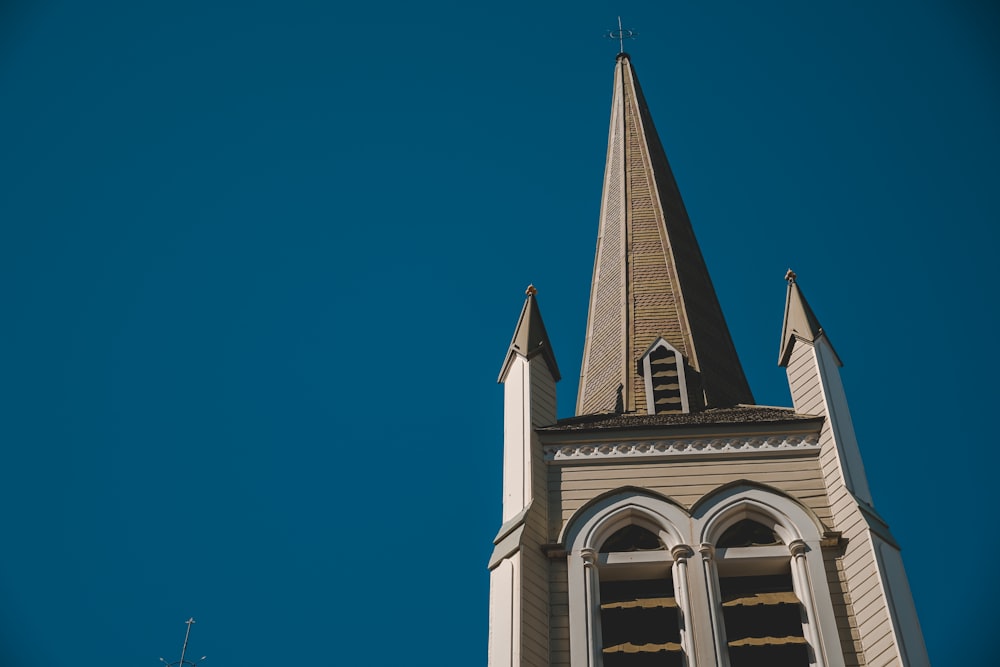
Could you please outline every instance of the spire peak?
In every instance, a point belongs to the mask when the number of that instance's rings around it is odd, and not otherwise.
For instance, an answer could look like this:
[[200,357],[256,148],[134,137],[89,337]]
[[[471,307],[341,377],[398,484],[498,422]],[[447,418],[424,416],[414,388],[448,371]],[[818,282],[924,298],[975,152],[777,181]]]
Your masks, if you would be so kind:
[[[813,343],[822,337],[826,337],[825,331],[810,306],[796,281],[796,274],[789,269],[785,276],[788,284],[785,309],[779,354],[779,366],[786,366],[789,361],[793,344],[797,339]],[[836,354],[834,349],[834,355],[837,359],[837,363],[842,365]]]
[[503,382],[514,355],[521,355],[529,360],[541,354],[556,382],[561,378],[551,344],[544,325],[536,296],[537,290],[533,285],[529,285],[525,293],[525,299],[498,382]]

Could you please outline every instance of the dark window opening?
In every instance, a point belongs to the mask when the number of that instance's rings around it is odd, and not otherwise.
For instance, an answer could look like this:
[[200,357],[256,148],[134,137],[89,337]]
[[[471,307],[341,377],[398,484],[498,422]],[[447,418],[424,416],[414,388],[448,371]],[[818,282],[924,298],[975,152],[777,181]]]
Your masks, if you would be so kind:
[[602,647],[604,667],[680,667],[684,664],[680,638],[679,616],[672,583],[668,577],[663,579],[602,582],[600,586]]
[[636,525],[629,525],[617,531],[606,540],[600,549],[600,553],[617,552],[627,552],[657,550],[664,550],[665,548],[658,536],[646,529]]
[[809,651],[803,632],[803,611],[794,591],[790,573],[775,575],[720,578],[724,622],[729,651],[731,667],[791,667],[809,665]]
[[745,519],[735,524],[725,531],[716,544],[717,548],[727,548],[757,546],[768,546],[782,544],[781,540],[777,537],[773,530],[753,520]]

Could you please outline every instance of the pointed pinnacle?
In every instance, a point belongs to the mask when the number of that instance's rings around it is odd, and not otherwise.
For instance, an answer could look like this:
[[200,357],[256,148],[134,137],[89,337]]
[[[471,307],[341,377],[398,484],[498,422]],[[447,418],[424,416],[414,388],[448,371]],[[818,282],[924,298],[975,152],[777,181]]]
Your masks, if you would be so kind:
[[785,279],[786,281],[791,284],[796,282],[797,275],[795,273],[790,267],[786,272]]
[[533,296],[537,294],[537,289],[531,284],[530,283],[525,292],[526,296]]

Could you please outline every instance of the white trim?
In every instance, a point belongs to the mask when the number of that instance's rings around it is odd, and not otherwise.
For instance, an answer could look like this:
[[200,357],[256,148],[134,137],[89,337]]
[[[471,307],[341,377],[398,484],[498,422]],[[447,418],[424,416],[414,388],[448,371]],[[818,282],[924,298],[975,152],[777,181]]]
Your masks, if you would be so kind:
[[502,562],[490,572],[490,592],[488,652],[488,667],[518,667],[520,649],[519,645],[520,635],[517,630],[520,611],[518,588],[518,570],[516,557],[502,560]]
[[504,380],[504,448],[502,521],[506,522],[510,521],[526,508],[532,499],[530,446],[532,432],[530,379],[531,363],[521,355],[516,355]]
[[706,585],[707,605],[708,611],[706,615],[709,619],[715,663],[718,667],[729,667],[728,645],[722,620],[722,604],[718,573],[715,558],[715,550],[713,545],[708,543],[702,543],[699,548],[702,559],[703,575]]
[[[588,381],[592,350],[595,340],[595,329],[598,319],[598,287],[607,277],[601,275],[601,267],[606,254],[614,253],[622,270],[626,270],[627,213],[628,209],[626,198],[626,147],[624,105],[624,84],[623,73],[616,67],[604,176],[602,186],[601,207],[598,224],[598,236],[593,269],[583,358],[581,368],[576,407],[578,413],[583,412],[584,399],[588,391]],[[621,340],[627,340],[627,281],[624,275],[620,279],[619,289]],[[609,210],[608,192],[614,179],[621,194],[617,207]],[[607,243],[608,229],[612,223],[618,226],[621,242],[613,249]],[[621,357],[620,379],[623,383],[628,376],[628,352],[623,349]],[[616,134],[622,138],[618,162],[613,163],[614,141]],[[615,215],[614,219],[609,224],[609,215]],[[616,105],[614,100],[622,100],[622,104]]]
[[603,443],[582,443],[547,445],[543,446],[543,458],[546,463],[584,461],[611,459],[647,459],[665,457],[758,453],[767,452],[820,452],[819,437],[817,433],[768,436],[739,436],[723,438],[695,438],[664,440],[643,440]]
[[876,565],[879,571],[879,581],[885,597],[894,638],[902,663],[910,667],[922,667],[930,665],[918,617],[903,565],[899,549],[874,534],[869,534],[874,549]]
[[852,493],[869,506],[874,506],[851,416],[847,403],[845,388],[839,370],[839,360],[829,341],[825,336],[820,336],[814,345],[814,356],[829,421],[829,425],[833,435],[845,485]]
[[693,643],[693,638],[690,625],[692,620],[690,602],[690,594],[687,569],[688,565],[688,559],[693,555],[693,551],[688,545],[679,545],[670,550],[674,561],[671,574],[673,581],[675,596],[679,611],[679,627],[682,650],[687,667],[696,667],[695,654]]

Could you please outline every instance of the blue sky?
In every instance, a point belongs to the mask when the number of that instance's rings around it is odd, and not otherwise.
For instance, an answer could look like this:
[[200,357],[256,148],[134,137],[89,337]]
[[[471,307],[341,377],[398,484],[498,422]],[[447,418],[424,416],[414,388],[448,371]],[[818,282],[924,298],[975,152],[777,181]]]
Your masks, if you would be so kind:
[[1000,458],[992,437],[998,366],[990,335],[996,330],[995,263],[1000,102],[997,11],[989,2],[547,3],[382,3],[364,7],[315,2],[14,2],[0,6],[0,378],[2,546],[0,553],[0,661],[5,665],[153,665],[178,658],[186,618],[196,617],[190,656],[209,655],[206,665],[465,665],[486,663],[488,558],[500,517],[502,392],[495,382],[528,282],[534,283],[561,368],[560,415],[572,415],[594,249],[616,44],[601,37],[620,13],[641,38],[627,45],[687,205],[758,403],[790,405],[783,372],[776,364],[787,267],[791,267],[838,351],[875,502],[900,542],[933,663],[972,664],[984,654],[999,580],[988,556],[999,546],[993,525],[983,525]]

